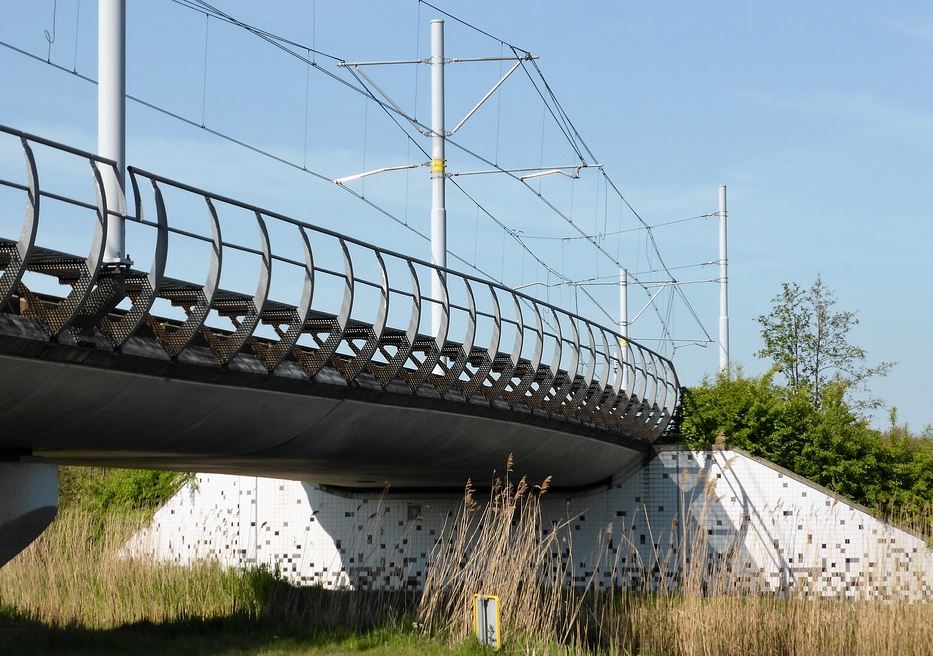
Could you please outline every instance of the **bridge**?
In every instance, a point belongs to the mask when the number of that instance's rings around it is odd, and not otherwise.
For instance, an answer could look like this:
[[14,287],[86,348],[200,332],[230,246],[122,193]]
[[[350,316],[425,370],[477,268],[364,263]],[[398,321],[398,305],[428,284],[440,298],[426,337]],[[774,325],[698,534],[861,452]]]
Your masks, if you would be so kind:
[[[483,480],[513,453],[522,472],[570,487],[595,486],[641,461],[649,447],[669,426],[678,398],[677,376],[670,360],[604,326],[500,284],[445,268],[268,210],[129,166],[132,208],[111,180],[118,174],[116,161],[5,126],[0,133],[23,152],[23,174],[0,177],[4,214],[25,213],[19,239],[0,239],[0,448],[5,454],[38,456],[54,462],[244,473],[307,479],[343,488],[459,488],[467,477]],[[148,268],[104,260],[111,216],[148,232]],[[86,171],[51,187],[38,161],[49,161],[50,179],[61,169]],[[169,276],[179,263],[203,265],[204,279]],[[73,247],[62,251],[41,244],[36,235],[52,232]],[[425,327],[435,308],[441,309],[437,331]],[[440,295],[430,292],[432,275],[441,280]],[[231,289],[221,287],[221,272],[237,284]]]
[[[472,478],[480,486],[513,455],[517,474],[540,480],[551,475],[557,487],[587,490],[644,463],[651,446],[669,427],[678,401],[678,380],[671,361],[627,337],[627,318],[616,331],[492,280],[447,268],[445,184],[447,179],[445,143],[531,54],[479,59],[512,63],[512,67],[451,132],[444,125],[444,66],[457,60],[444,57],[444,21],[431,21],[431,59],[407,62],[431,64],[431,126],[400,113],[431,140],[431,257],[429,262],[126,164],[126,8],[124,0],[98,2],[98,153],[94,153],[0,125],[0,497],[0,565],[42,532],[57,511],[57,464],[118,466],[257,475],[306,480],[348,492],[450,490]],[[397,107],[361,82],[351,87],[387,110]],[[532,176],[548,175],[592,165],[582,158],[577,166],[538,170]],[[358,68],[379,62],[346,63],[356,80],[368,79]],[[335,183],[415,165],[369,170]],[[126,253],[132,240],[135,262]]]

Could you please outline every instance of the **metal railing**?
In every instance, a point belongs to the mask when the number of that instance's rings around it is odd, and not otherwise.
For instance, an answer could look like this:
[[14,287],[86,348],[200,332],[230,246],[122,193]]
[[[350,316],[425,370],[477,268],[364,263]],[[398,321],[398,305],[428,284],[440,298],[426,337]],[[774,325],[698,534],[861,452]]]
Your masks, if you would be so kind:
[[[238,357],[254,357],[271,373],[286,361],[295,362],[312,379],[325,367],[333,367],[348,383],[370,375],[383,387],[404,383],[414,392],[427,385],[445,397],[544,413],[652,442],[666,430],[677,402],[678,381],[671,361],[657,353],[585,318],[492,281],[454,271],[317,226],[134,167],[128,169],[135,210],[129,214],[125,198],[107,199],[103,176],[116,174],[114,161],[2,126],[0,131],[20,139],[26,160],[26,184],[0,178],[0,185],[27,193],[27,212],[19,241],[0,241],[0,307],[15,293],[26,300],[27,310],[53,339],[66,331],[99,329],[117,350],[145,325],[174,359],[200,334],[221,367]],[[93,210],[97,218],[87,258],[48,251],[35,244],[42,197]],[[32,143],[89,161],[97,200],[96,205],[41,189]],[[101,265],[109,214],[155,229],[150,271]],[[210,267],[204,281],[179,280],[165,276],[170,247],[176,239],[196,240],[210,246]],[[237,251],[259,258],[260,265],[254,293],[231,292],[219,288],[225,255]],[[27,270],[52,275],[72,287],[70,294],[54,307],[34,297],[21,280]],[[202,205],[210,236],[180,227],[166,204],[166,194],[187,196]],[[258,230],[259,248],[223,234],[220,214],[228,208],[247,213]],[[299,271],[303,281],[290,303],[269,299],[273,275],[285,267]],[[169,321],[153,315],[153,306],[160,297],[183,309],[182,321]],[[301,256],[290,256],[274,246],[269,231],[296,244]],[[434,299],[423,290],[434,271],[441,277],[443,296]],[[420,329],[435,305],[443,316],[436,334]],[[206,324],[211,312],[231,320],[232,330],[219,330]],[[407,320],[392,326],[389,309],[400,305]],[[323,256],[335,254],[343,269],[323,266]],[[365,289],[379,297],[375,303],[363,300]],[[114,305],[125,299],[130,309],[114,312]],[[325,283],[336,284],[337,293],[325,293]],[[154,208],[153,216],[145,216],[144,207]],[[354,317],[368,311],[371,320]]]

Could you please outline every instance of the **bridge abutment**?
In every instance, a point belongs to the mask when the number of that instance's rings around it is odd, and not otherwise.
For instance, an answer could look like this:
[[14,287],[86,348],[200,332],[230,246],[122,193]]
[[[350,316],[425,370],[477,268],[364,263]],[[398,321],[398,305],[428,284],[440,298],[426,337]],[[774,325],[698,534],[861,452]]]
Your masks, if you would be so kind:
[[[557,548],[540,550],[539,572],[565,571],[576,585],[592,585],[592,589],[669,590],[684,583],[716,591],[865,599],[933,600],[933,550],[921,536],[875,518],[870,511],[780,467],[739,450],[696,451],[674,448],[660,450],[650,461],[616,476],[610,485],[578,493],[552,488],[540,500],[540,526],[556,533]],[[338,589],[419,589],[434,561],[473,539],[457,535],[464,494],[395,493],[339,494],[314,483],[248,476],[197,474],[196,485],[184,487],[154,515],[151,525],[134,536],[124,548],[124,555],[187,564],[206,560],[241,568],[264,567],[296,585],[318,585]],[[488,497],[478,490],[471,497],[481,514]],[[475,522],[467,530],[475,536]]]
[[58,504],[58,465],[29,457],[15,460],[0,462],[0,566],[6,563],[36,539],[48,526],[57,514]]

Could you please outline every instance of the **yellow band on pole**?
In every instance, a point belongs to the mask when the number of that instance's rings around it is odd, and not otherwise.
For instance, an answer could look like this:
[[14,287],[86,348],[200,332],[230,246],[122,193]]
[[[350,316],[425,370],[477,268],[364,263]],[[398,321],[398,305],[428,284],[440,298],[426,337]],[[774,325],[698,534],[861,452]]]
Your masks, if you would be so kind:
[[444,172],[446,167],[446,161],[442,159],[431,159],[431,169],[432,173],[439,172]]

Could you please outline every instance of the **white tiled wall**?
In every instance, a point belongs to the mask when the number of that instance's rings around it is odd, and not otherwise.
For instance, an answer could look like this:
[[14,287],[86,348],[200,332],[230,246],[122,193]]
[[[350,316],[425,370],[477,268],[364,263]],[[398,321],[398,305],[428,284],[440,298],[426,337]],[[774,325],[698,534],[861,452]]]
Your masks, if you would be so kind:
[[[933,599],[933,550],[921,538],[875,519],[865,512],[780,469],[736,451],[663,451],[637,472],[596,493],[564,495],[551,490],[542,503],[544,526],[571,520],[561,541],[564,558],[572,558],[577,583],[596,577],[596,586],[654,587],[678,582],[684,569],[700,572],[707,586],[723,585],[726,580],[740,587],[774,591],[796,589],[809,594]],[[244,476],[198,474],[194,485],[181,490],[156,514],[150,527],[140,532],[126,545],[129,552],[182,563],[211,558],[231,566],[265,565],[294,583],[368,587],[418,587],[433,549],[460,506],[458,497],[389,498],[352,498],[329,493],[310,483]]]

